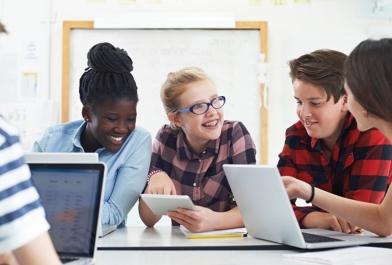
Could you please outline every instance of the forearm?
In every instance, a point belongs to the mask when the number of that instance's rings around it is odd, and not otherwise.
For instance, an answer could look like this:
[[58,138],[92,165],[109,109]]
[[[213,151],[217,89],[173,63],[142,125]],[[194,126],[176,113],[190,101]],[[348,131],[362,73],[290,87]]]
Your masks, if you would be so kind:
[[[316,188],[314,197],[312,204],[317,206],[346,221],[364,229],[382,236],[387,236],[392,234],[392,214],[390,210],[390,202],[392,202],[392,194],[387,194],[383,202],[379,206],[374,204],[357,201],[337,196],[328,192]],[[304,183],[302,184],[297,197],[304,199],[308,199],[311,194],[311,189],[309,184]]]
[[240,227],[244,227],[244,224],[239,210],[237,206],[228,211],[224,212],[214,212],[214,216],[212,221],[213,223],[213,229],[218,230],[236,228]]
[[46,232],[39,236],[27,244],[14,251],[15,256],[18,261],[20,265],[54,265],[61,264],[50,238],[48,233]]
[[160,220],[162,216],[156,215],[152,212],[145,202],[141,199],[139,202],[138,211],[139,209],[139,215],[144,224],[148,227],[152,227]]
[[315,196],[312,203],[337,216],[345,220],[350,223],[352,223],[367,230],[383,236],[387,236],[391,234],[392,230],[392,220],[391,216],[388,218],[384,217],[378,205],[357,201],[336,196],[319,189],[315,189]]

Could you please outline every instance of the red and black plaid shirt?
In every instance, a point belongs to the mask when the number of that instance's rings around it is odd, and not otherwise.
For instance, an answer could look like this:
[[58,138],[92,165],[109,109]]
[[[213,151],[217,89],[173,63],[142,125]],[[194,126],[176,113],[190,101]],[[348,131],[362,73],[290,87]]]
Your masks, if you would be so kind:
[[[279,155],[278,168],[282,176],[292,176],[308,183],[312,183],[316,187],[334,194],[359,201],[368,202],[379,204],[384,197],[387,187],[391,180],[392,152],[392,145],[380,131],[373,129],[364,132],[360,132],[357,128],[357,123],[353,116],[349,113],[341,133],[334,146],[329,161],[325,158],[321,140],[315,138],[311,138],[307,133],[303,125],[300,121],[287,129],[285,144],[283,150]],[[295,200],[291,200],[298,222],[308,214],[314,211],[321,211],[321,209],[314,207],[299,207],[295,205]]]
[[220,138],[210,141],[204,151],[199,155],[193,154],[189,149],[184,140],[185,135],[182,129],[174,130],[165,125],[159,130],[154,141],[153,146],[150,172],[161,169],[166,172],[170,177],[175,185],[177,194],[187,195],[191,198],[195,205],[206,207],[217,212],[223,212],[231,209],[237,205],[233,200],[233,195],[223,170],[223,164],[256,164],[256,149],[253,141],[248,131],[242,123],[237,121],[224,121]]

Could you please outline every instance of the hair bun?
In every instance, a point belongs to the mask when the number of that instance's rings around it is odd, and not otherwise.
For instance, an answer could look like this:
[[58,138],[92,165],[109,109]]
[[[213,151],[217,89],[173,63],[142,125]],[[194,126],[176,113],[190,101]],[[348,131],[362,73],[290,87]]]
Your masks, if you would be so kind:
[[122,73],[131,72],[133,69],[133,64],[132,60],[128,55],[126,51],[122,49],[114,47],[112,44],[106,42],[104,43],[100,43],[93,46],[89,51],[87,55],[88,62],[88,66],[93,70],[100,72],[105,72]]

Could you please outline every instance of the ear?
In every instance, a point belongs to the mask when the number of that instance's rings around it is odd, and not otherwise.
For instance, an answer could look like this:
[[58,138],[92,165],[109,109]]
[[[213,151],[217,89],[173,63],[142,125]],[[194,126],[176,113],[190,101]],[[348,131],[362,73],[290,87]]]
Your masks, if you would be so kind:
[[180,128],[181,126],[182,128],[182,123],[177,114],[170,112],[172,113],[170,113],[167,115],[169,120],[175,124],[176,126]]
[[347,100],[348,102],[348,97],[347,95],[343,95],[341,99],[342,99],[342,111],[348,111],[348,107]]
[[90,109],[87,107],[83,106],[82,111],[82,116],[83,118],[86,122],[90,122],[91,121],[90,116]]

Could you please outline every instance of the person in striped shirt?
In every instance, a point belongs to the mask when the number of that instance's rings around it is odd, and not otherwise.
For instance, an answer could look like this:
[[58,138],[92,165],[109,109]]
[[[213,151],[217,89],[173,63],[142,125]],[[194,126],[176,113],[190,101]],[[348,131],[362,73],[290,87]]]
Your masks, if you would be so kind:
[[[247,129],[241,122],[224,120],[223,106],[226,100],[224,96],[218,94],[216,87],[203,70],[195,67],[190,67],[169,74],[161,90],[161,99],[171,125],[164,125],[158,132],[154,141],[147,187],[144,193],[151,194],[157,194],[188,195],[196,206],[197,211],[182,209],[168,213],[174,226],[180,224],[195,233],[212,229],[226,229],[240,227],[244,225],[239,211],[222,167],[225,164],[256,164],[256,151],[254,143]],[[153,226],[162,217],[153,214],[143,200],[139,202],[139,213],[142,220],[147,226]]]
[[49,225],[45,218],[45,213],[40,201],[39,195],[32,182],[30,172],[28,166],[24,163],[23,152],[19,140],[17,130],[4,119],[0,115],[0,264],[8,264],[13,258],[12,251],[17,261],[21,265],[41,265],[45,264],[52,265],[61,264],[48,233]]

